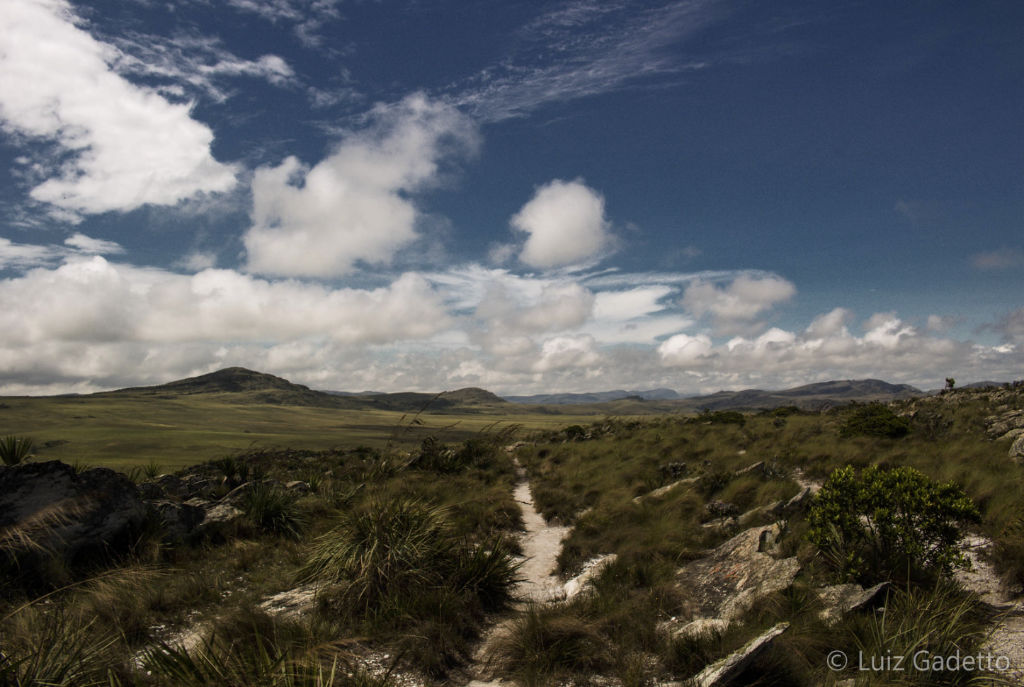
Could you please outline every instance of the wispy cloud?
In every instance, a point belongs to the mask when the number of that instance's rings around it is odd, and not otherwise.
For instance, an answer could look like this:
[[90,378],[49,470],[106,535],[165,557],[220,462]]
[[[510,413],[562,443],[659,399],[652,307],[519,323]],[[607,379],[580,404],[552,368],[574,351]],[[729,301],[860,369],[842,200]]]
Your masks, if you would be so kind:
[[708,0],[685,0],[654,6],[638,13],[632,3],[598,3],[585,0],[573,0],[541,15],[522,30],[518,49],[500,64],[484,69],[454,98],[484,120],[495,121],[523,115],[548,102],[571,100],[616,90],[707,67],[707,59],[687,56],[678,49],[682,43],[720,16],[719,3]]
[[308,47],[316,47],[322,44],[321,30],[324,24],[340,18],[341,14],[337,6],[340,0],[228,0],[227,4],[238,10],[255,14],[274,23],[280,22],[292,24],[296,35]]
[[982,270],[1002,270],[1021,267],[1024,266],[1024,251],[1017,249],[1008,248],[1005,249],[978,253],[970,257],[970,263],[974,268]]
[[166,37],[148,34],[128,33],[105,37],[121,51],[112,64],[119,73],[166,80],[157,90],[173,99],[189,99],[200,93],[218,102],[226,101],[232,94],[225,81],[230,78],[245,77],[262,79],[278,87],[298,86],[299,81],[290,65],[278,55],[266,54],[254,60],[241,58],[225,48],[220,39],[206,36],[180,34],[172,37]]

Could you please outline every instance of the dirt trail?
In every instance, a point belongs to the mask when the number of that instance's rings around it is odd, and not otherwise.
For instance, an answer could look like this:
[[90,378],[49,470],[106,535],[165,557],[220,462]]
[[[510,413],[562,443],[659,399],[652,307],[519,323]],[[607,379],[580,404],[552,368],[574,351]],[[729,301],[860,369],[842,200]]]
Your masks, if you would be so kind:
[[[517,590],[518,596],[523,599],[523,604],[536,603],[545,603],[562,598],[564,592],[563,583],[554,575],[557,559],[564,540],[571,528],[548,524],[536,509],[526,472],[514,458],[518,479],[513,495],[522,513],[524,531],[520,539],[523,552],[520,573],[522,579]],[[466,687],[508,687],[508,682],[488,679],[486,658],[490,644],[505,631],[510,621],[506,620],[491,627],[485,634],[476,653],[474,664],[468,669],[468,674],[476,678],[468,682]]]
[[569,531],[568,527],[549,525],[539,513],[535,507],[529,483],[523,475],[514,492],[514,497],[522,512],[525,532],[521,540],[524,561],[519,571],[523,579],[518,590],[521,596],[533,602],[546,602],[558,597],[562,592],[562,583],[553,574],[563,541]]

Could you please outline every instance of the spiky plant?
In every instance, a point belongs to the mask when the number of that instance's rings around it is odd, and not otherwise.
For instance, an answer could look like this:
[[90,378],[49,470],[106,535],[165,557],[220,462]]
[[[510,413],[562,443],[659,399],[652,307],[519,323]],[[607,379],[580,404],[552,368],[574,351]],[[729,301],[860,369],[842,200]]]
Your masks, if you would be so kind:
[[34,448],[34,441],[28,437],[21,437],[13,435],[9,435],[0,438],[0,459],[6,465],[11,466],[20,464],[32,457]]
[[265,482],[255,482],[245,492],[241,502],[241,508],[253,525],[264,532],[282,535],[296,539],[301,535],[306,523],[293,495],[279,488]]

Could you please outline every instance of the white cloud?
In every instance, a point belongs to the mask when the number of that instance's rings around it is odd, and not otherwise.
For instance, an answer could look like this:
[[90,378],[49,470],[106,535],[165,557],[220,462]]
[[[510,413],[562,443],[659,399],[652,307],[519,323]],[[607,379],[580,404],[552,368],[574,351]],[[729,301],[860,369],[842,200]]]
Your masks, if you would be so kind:
[[277,166],[257,169],[252,184],[253,198],[252,225],[244,237],[250,271],[270,275],[332,277],[352,272],[358,261],[376,265],[387,264],[396,252],[416,239],[417,208],[408,195],[439,182],[442,160],[474,148],[477,134],[473,124],[453,108],[416,94],[392,106],[380,106],[372,112],[373,125],[367,130],[347,136],[330,156],[309,169],[292,156]]
[[665,365],[684,366],[694,363],[711,354],[713,348],[711,339],[705,334],[693,336],[685,334],[677,334],[664,341],[658,348],[658,353]]
[[146,204],[169,205],[199,193],[229,191],[236,183],[234,169],[213,159],[209,148],[214,136],[209,128],[191,118],[188,105],[176,105],[123,79],[110,68],[118,53],[75,25],[76,19],[64,0],[8,0],[0,17],[0,65],[4,75],[0,95],[0,116],[8,130],[53,141],[72,156],[52,174],[57,174],[31,190],[32,198],[64,209],[88,214],[130,210]]
[[81,253],[86,254],[121,254],[125,252],[123,247],[116,242],[107,240],[93,238],[80,233],[76,233],[65,240],[64,244]]
[[337,8],[338,0],[228,0],[229,5],[239,10],[256,14],[272,22],[284,21],[293,24],[295,33],[304,44],[313,47],[318,46],[323,42],[320,32],[323,25],[329,21],[338,19],[341,15]]
[[254,60],[244,59],[227,50],[217,38],[183,35],[168,38],[156,35],[118,34],[109,37],[119,50],[112,65],[121,75],[136,74],[170,81],[158,87],[159,91],[176,100],[186,98],[186,87],[196,95],[204,95],[218,102],[228,100],[229,92],[219,83],[226,78],[246,77],[262,79],[278,87],[297,85],[298,79],[290,65],[281,56],[266,54]]
[[193,251],[177,261],[176,266],[181,268],[190,272],[197,272],[215,267],[217,263],[217,257],[214,253],[199,251]]
[[795,285],[780,277],[772,275],[762,277],[742,275],[737,277],[727,286],[721,287],[709,281],[699,280],[688,286],[684,292],[681,303],[686,309],[698,317],[709,313],[714,318],[716,331],[726,334],[746,330],[755,319],[779,303],[790,299],[796,292]]
[[[524,115],[547,103],[572,100],[679,77],[681,73],[707,68],[708,58],[693,59],[678,47],[716,18],[715,3],[696,0],[670,3],[639,11],[631,3],[583,2],[558,3],[550,10],[546,5],[541,14],[521,30],[512,53],[504,56],[498,64],[488,65],[457,98],[460,103],[472,108],[480,119],[495,121]],[[550,56],[538,66],[537,54]]]
[[557,369],[573,367],[578,368],[587,368],[595,366],[600,360],[600,356],[594,349],[594,340],[589,336],[564,336],[551,338],[543,342],[539,358],[532,367],[536,372],[544,372]]
[[423,278],[413,273],[405,274],[386,287],[374,289],[334,289],[292,281],[270,282],[228,270],[209,269],[190,276],[155,269],[113,264],[98,256],[90,258],[72,258],[56,269],[35,268],[21,277],[0,282],[0,343],[32,346],[47,342],[91,342],[114,341],[163,343],[178,342],[284,342],[307,338],[351,344],[374,344],[429,337],[449,326],[450,320],[438,296]]
[[605,217],[604,198],[580,180],[570,181],[553,180],[537,190],[535,194],[511,220],[512,227],[529,235],[519,256],[523,263],[535,268],[548,269],[581,264],[598,257],[609,248],[613,240],[609,230],[609,223]]
[[15,243],[5,238],[0,237],[0,269],[23,269],[51,263],[60,257],[60,250],[52,246],[46,246]]
[[594,306],[595,295],[576,283],[553,283],[542,286],[539,294],[533,302],[524,303],[517,298],[518,294],[509,293],[501,284],[495,284],[476,308],[476,316],[488,322],[491,329],[507,334],[534,333],[548,331],[558,331],[579,327],[589,318]]

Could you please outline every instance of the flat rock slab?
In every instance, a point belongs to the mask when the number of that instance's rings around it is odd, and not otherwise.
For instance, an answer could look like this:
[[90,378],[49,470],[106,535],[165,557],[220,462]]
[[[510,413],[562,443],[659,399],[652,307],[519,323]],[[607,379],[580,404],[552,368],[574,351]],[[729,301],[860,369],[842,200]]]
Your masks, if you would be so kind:
[[566,600],[570,600],[575,597],[592,584],[593,579],[606,567],[618,559],[616,554],[603,554],[585,563],[580,574],[567,581],[563,586],[563,595]]
[[825,607],[820,613],[820,617],[826,624],[831,625],[839,621],[846,614],[864,608],[873,602],[888,586],[889,582],[883,582],[866,589],[856,584],[839,584],[819,588],[815,591]]
[[765,552],[766,543],[773,542],[780,532],[779,525],[773,525],[751,528],[737,535],[710,552],[708,556],[690,563],[677,572],[675,584],[690,595],[699,607],[698,615],[708,618],[720,618],[729,622],[748,609],[757,600],[772,593],[789,587],[801,568],[796,558],[777,559]]
[[736,652],[708,666],[690,681],[693,687],[716,687],[727,684],[745,670],[755,658],[789,627],[789,623],[784,622],[776,625],[761,635],[753,639]]

